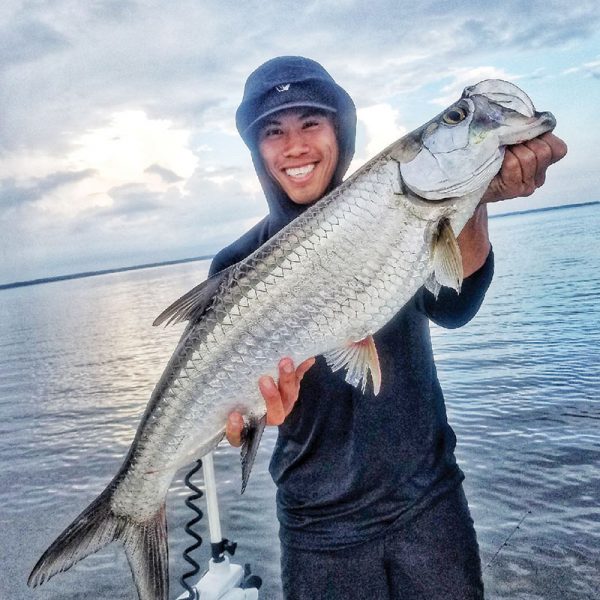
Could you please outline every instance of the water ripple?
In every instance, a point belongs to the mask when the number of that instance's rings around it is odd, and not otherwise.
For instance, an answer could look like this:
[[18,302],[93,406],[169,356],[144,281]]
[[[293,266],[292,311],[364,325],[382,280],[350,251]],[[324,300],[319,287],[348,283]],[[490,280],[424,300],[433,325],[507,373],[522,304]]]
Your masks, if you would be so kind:
[[[597,275],[599,212],[596,206],[491,220],[497,274],[479,315],[463,329],[448,331],[431,328],[438,371],[446,396],[449,421],[458,435],[457,458],[466,475],[465,485],[478,532],[488,597],[496,599],[597,599],[600,586],[600,434],[599,430],[600,294]],[[50,541],[106,486],[122,462],[148,398],[180,334],[182,328],[151,328],[152,319],[166,306],[205,277],[207,264],[186,264],[4,291],[0,295],[0,456],[3,466],[0,493],[0,521],[6,541],[0,585],[0,598],[33,598],[25,583],[29,569]],[[263,598],[280,598],[279,559],[273,485],[266,469],[275,440],[275,431],[266,432],[247,491],[240,497],[239,453],[222,446],[215,455],[224,531],[240,543],[236,560],[251,563],[264,580]],[[44,587],[43,599],[130,598],[135,594],[124,555],[116,545],[98,553]],[[184,568],[179,555],[188,543],[182,526],[190,517],[184,504],[183,472],[170,489],[168,502],[173,596],[180,590],[176,579]],[[203,547],[200,561],[208,561],[208,547]]]

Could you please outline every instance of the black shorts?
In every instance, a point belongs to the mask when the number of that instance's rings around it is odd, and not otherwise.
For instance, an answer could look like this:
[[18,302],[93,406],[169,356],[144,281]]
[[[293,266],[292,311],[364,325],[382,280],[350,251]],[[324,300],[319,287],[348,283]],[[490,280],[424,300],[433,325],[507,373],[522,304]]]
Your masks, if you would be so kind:
[[484,598],[479,551],[475,531],[463,490],[460,486],[409,522],[368,543],[339,550],[328,551],[300,550],[282,545],[282,577],[285,600],[480,600]]

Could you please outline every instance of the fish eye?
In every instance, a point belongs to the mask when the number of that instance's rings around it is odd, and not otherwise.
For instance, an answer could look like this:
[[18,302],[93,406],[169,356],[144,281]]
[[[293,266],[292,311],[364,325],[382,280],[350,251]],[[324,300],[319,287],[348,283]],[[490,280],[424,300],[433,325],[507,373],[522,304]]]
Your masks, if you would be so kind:
[[453,125],[457,124],[466,118],[467,114],[465,110],[459,107],[453,107],[446,112],[442,117],[444,122],[449,125]]

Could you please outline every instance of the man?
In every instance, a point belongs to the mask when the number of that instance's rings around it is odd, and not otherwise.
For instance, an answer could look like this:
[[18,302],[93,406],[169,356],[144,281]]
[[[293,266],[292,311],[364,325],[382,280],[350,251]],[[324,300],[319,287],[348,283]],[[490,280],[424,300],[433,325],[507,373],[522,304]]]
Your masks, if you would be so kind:
[[[295,367],[289,357],[280,360],[278,381],[263,376],[258,383],[266,402],[268,423],[281,427],[269,470],[278,488],[277,507],[280,526],[283,590],[287,599],[345,599],[358,598],[427,600],[483,598],[483,588],[477,542],[461,483],[463,476],[454,459],[455,436],[447,422],[442,392],[436,375],[429,333],[429,319],[445,327],[458,327],[469,321],[478,310],[493,275],[493,257],[488,235],[485,203],[530,194],[543,183],[547,167],[567,153],[563,142],[549,133],[539,138],[507,150],[502,170],[490,185],[479,208],[459,236],[465,278],[460,296],[445,287],[436,299],[424,288],[374,337],[386,382],[376,399],[370,389],[363,393],[346,383],[342,372],[332,373],[322,358],[310,359]],[[269,204],[269,215],[232,245],[217,254],[211,267],[212,274],[246,257],[291,220],[340,184],[354,153],[356,115],[353,101],[319,64],[301,57],[279,57],[264,64],[249,76],[236,117],[237,128],[251,152],[256,171]],[[227,435],[231,444],[239,445],[245,428],[241,414],[233,413],[228,420]]]

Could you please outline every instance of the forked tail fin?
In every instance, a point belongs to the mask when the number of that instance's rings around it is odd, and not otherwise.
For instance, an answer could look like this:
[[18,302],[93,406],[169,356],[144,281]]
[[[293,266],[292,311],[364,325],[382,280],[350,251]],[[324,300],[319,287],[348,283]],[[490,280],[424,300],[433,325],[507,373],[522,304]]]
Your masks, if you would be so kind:
[[165,505],[150,519],[140,522],[112,513],[111,506],[112,489],[110,485],[97,499],[92,502],[52,544],[41,557],[29,576],[28,585],[34,587],[41,585],[56,574],[67,570],[82,559],[99,550],[113,541],[120,541],[124,546],[140,600],[168,600],[168,550]]

